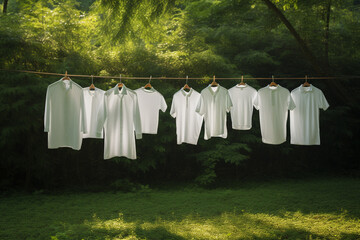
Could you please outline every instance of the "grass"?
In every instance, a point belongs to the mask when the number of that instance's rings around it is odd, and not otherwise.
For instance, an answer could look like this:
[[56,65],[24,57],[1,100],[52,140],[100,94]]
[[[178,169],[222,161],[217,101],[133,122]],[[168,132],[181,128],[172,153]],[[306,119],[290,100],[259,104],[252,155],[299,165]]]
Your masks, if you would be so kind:
[[360,239],[360,179],[332,178],[328,179],[305,180],[259,183],[246,183],[236,187],[208,190],[198,188],[194,189],[153,190],[149,192],[127,193],[114,193],[110,192],[98,193],[44,194],[0,196],[0,239],[54,239],[149,239],[153,240],[170,239],[180,240],[185,239]]

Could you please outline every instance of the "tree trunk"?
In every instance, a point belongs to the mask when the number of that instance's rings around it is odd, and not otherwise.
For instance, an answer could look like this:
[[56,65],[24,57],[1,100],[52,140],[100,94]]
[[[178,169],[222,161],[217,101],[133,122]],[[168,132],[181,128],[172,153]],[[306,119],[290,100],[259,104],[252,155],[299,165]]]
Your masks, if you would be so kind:
[[7,11],[8,0],[4,0],[3,3],[3,13],[4,15]]
[[324,43],[324,55],[325,63],[327,68],[330,68],[329,53],[329,24],[330,20],[331,6],[331,0],[329,0],[327,1],[326,12],[326,24],[325,28]]
[[[310,62],[313,68],[317,74],[322,75],[328,75],[333,76],[334,74],[330,67],[325,64],[324,65],[320,65],[314,55],[305,42],[280,10],[276,6],[271,0],[262,0],[268,7],[270,9],[276,14],[285,25],[296,40],[305,56]],[[353,105],[356,101],[353,100],[353,96],[348,91],[338,80],[332,79],[328,79],[330,80],[325,80],[327,85],[335,98],[336,98],[338,103],[341,103],[347,105]],[[328,16],[330,21],[330,11]]]

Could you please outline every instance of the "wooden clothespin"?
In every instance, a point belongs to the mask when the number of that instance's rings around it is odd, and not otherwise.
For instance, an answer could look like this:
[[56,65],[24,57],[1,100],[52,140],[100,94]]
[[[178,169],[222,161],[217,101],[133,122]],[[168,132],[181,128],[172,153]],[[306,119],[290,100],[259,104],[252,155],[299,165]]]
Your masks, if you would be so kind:
[[272,74],[272,81],[269,86],[275,86],[275,87],[279,85],[276,83],[275,84],[274,77]]
[[151,82],[152,76],[150,76],[149,81],[144,87],[145,88],[152,88]]
[[188,89],[189,91],[191,89],[188,84],[188,76],[186,76],[186,83],[183,88],[184,90]]
[[213,80],[211,84],[211,87],[215,87],[219,85],[218,84],[215,80],[215,74],[213,77]]
[[305,77],[305,81],[302,86],[305,87],[309,87],[310,85],[310,83],[306,80],[308,80],[308,76],[306,75]]
[[94,91],[95,89],[95,87],[93,83],[93,75],[91,75],[91,82],[92,82],[89,88],[89,90]]
[[121,90],[123,86],[122,80],[122,76],[120,73],[120,80],[118,84],[119,91],[120,90]]

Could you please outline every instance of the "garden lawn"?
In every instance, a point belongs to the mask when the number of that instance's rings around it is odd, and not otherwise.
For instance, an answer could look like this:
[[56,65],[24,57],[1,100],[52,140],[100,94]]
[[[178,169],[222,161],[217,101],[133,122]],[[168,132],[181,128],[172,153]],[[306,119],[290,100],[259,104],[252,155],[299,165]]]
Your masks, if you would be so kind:
[[230,189],[222,188],[209,190],[199,188],[141,191],[134,193],[108,192],[94,193],[43,194],[0,196],[0,239],[126,239],[151,239],[155,240],[168,239],[327,239],[360,239],[360,179],[332,178],[330,179],[302,180],[289,180],[270,182],[233,184]]

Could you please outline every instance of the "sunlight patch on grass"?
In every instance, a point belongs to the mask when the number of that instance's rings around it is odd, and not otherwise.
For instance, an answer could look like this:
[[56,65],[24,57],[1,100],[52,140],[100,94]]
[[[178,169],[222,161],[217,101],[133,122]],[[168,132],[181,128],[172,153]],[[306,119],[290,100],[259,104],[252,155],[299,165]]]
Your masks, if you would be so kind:
[[226,212],[218,216],[206,218],[192,215],[186,217],[180,221],[171,221],[160,219],[160,218],[153,222],[127,222],[123,219],[121,213],[119,218],[103,221],[96,217],[93,220],[85,223],[94,230],[106,230],[110,232],[114,230],[127,232],[129,239],[139,239],[136,237],[149,237],[149,239],[155,239],[157,234],[163,236],[167,234],[172,236],[176,239],[212,239],[265,238],[285,238],[314,239],[319,238],[336,239],[340,239],[346,236],[360,236],[360,220],[356,220],[346,217],[345,213],[340,215],[328,214],[304,214],[300,212],[286,212],[281,216],[259,213],[254,214],[245,212],[240,213]]

